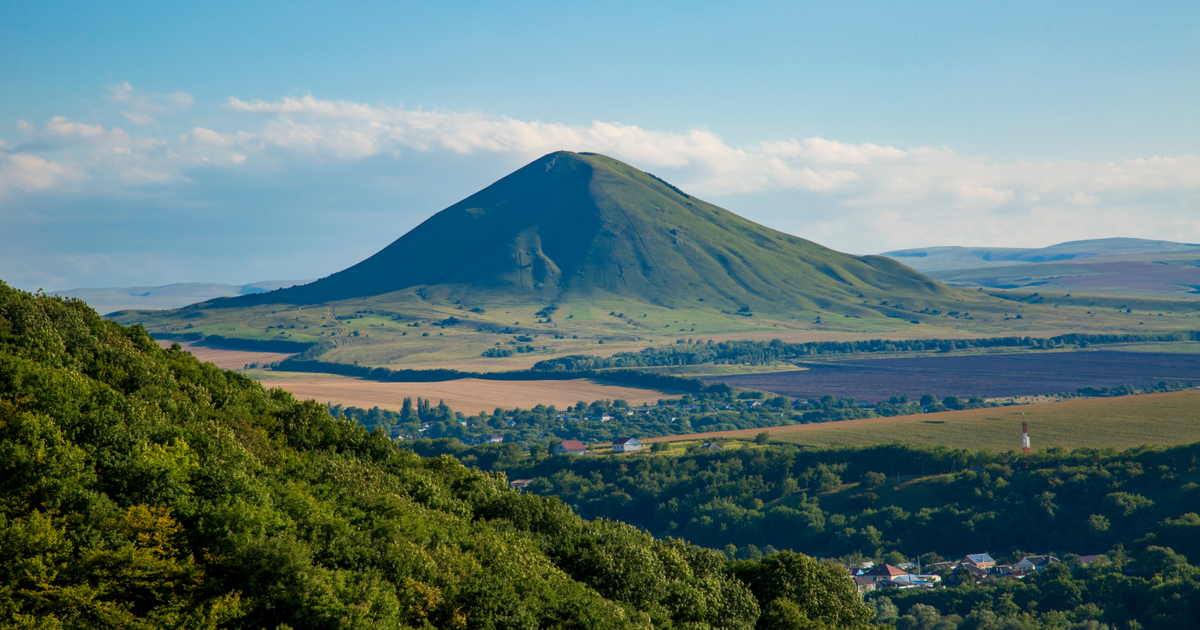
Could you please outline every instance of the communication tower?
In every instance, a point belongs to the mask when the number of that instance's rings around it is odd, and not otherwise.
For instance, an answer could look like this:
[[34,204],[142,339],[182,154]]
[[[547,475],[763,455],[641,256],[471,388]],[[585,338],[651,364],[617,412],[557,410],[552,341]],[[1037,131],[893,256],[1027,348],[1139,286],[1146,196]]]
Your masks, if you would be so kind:
[[1023,453],[1027,455],[1031,453],[1031,446],[1028,431],[1028,423],[1024,420],[1022,423],[1022,433],[1021,444]]

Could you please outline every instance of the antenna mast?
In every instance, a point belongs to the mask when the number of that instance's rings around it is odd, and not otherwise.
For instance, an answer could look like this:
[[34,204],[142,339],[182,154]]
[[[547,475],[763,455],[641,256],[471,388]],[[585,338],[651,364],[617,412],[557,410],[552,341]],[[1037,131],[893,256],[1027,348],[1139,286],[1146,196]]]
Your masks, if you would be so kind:
[[[1024,454],[1029,455],[1031,452],[1031,446],[1028,431],[1028,423],[1023,420],[1022,425],[1022,436],[1021,440],[1022,450]],[[1024,412],[1023,414],[1022,413],[1024,419]]]

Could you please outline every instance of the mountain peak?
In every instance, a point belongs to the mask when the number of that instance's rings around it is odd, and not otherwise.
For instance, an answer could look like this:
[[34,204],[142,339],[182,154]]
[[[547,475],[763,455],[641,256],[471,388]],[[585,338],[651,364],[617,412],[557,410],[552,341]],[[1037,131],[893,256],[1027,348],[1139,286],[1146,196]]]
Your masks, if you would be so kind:
[[599,293],[624,296],[659,305],[696,304],[799,308],[826,308],[830,303],[861,302],[861,296],[900,289],[935,295],[946,289],[908,268],[882,257],[853,257],[765,227],[696,198],[657,177],[601,154],[560,151],[544,155],[495,183],[440,212],[363,262],[305,286],[221,302],[221,306],[279,303],[308,304],[367,297],[416,288],[441,291],[449,296],[490,294],[496,298],[552,302],[580,298]]

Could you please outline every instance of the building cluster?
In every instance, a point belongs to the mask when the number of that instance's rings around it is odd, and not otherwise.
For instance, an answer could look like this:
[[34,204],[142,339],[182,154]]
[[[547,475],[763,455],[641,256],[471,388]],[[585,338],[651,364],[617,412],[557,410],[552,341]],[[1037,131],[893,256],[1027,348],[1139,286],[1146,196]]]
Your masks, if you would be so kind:
[[[1059,563],[1059,559],[1049,554],[1027,556],[1012,564],[998,564],[988,553],[970,554],[958,560],[937,563],[924,567],[911,563],[906,563],[895,566],[888,564],[875,565],[869,562],[857,567],[847,567],[861,592],[883,588],[934,588],[944,576],[961,570],[978,582],[987,578],[1004,579],[1021,579],[1041,571],[1050,564]],[[1103,559],[1101,555],[1081,556],[1081,564],[1085,566]],[[922,573],[922,567],[928,572]]]

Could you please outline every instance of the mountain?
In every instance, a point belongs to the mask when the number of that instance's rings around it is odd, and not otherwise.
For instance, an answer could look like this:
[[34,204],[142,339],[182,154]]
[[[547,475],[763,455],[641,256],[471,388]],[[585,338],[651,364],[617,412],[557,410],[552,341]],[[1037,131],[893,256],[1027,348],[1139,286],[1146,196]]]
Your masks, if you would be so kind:
[[84,288],[69,289],[53,292],[54,295],[77,298],[86,301],[93,308],[102,313],[136,309],[146,310],[173,309],[217,298],[267,292],[280,288],[309,283],[313,280],[281,280],[257,282],[243,285],[233,285],[217,283],[181,283],[159,286]]
[[1112,238],[1070,242],[1038,249],[941,247],[892,251],[884,254],[928,274],[933,278],[950,285],[1007,289],[1035,289],[1040,291],[1162,298],[1181,298],[1200,292],[1200,245],[1129,238]]
[[1184,252],[1200,253],[1200,244],[1190,244],[1167,241],[1132,238],[1108,238],[1066,242],[1043,248],[1000,248],[948,246],[897,250],[886,252],[880,255],[894,259],[923,273],[1052,262],[1073,261],[1092,258],[1168,254]]
[[219,301],[221,308],[262,304],[308,305],[375,296],[418,287],[449,299],[496,299],[556,303],[607,294],[664,306],[707,304],[726,308],[747,306],[777,310],[826,308],[861,303],[863,298],[902,293],[935,298],[946,295],[946,288],[884,256],[852,256],[762,226],[692,196],[658,178],[609,157],[588,153],[556,152],[543,157],[430,218],[375,255],[350,268],[304,286]]

